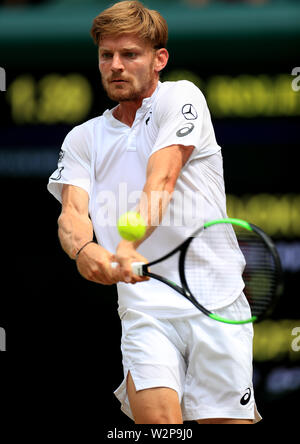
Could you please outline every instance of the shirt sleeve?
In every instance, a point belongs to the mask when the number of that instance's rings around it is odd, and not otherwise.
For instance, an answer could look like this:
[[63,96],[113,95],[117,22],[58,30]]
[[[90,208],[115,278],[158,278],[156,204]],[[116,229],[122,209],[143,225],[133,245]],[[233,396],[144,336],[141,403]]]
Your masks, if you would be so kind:
[[159,129],[157,138],[150,155],[165,147],[172,145],[194,146],[193,158],[200,156],[207,155],[207,148],[214,146],[215,151],[220,149],[216,143],[208,109],[205,98],[200,90],[192,82],[186,81],[179,81],[172,84],[165,90],[157,102],[155,113],[156,122]]
[[58,156],[58,161],[57,168],[49,178],[48,187],[48,191],[57,199],[61,202],[61,194],[63,184],[67,184],[77,186],[85,190],[90,196],[91,172],[91,156],[90,151],[91,143],[88,131],[82,124],[72,129],[67,135],[63,143]]

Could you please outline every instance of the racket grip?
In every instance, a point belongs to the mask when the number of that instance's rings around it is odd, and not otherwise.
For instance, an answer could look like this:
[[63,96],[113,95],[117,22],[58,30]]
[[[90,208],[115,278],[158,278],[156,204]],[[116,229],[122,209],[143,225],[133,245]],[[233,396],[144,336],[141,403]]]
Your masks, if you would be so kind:
[[[146,264],[143,262],[133,262],[131,265],[133,273],[139,276],[143,276],[143,271],[142,267]],[[111,264],[112,268],[116,268],[119,264],[116,262],[112,262]]]

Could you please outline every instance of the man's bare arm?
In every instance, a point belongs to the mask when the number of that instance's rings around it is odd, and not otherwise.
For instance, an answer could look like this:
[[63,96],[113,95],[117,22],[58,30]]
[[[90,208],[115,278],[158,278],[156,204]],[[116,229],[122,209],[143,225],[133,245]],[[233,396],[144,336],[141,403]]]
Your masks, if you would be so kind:
[[143,241],[149,237],[161,222],[170,201],[178,178],[181,170],[189,158],[194,148],[193,146],[173,145],[162,149],[152,155],[148,162],[146,180],[138,210],[147,223],[146,233],[142,239],[132,242],[123,240],[119,243],[116,254],[116,260],[120,263],[123,280],[134,283],[139,281],[135,275],[131,272],[131,262],[139,261],[138,253],[136,249]]
[[[93,239],[93,226],[88,213],[89,197],[86,191],[78,187],[70,185],[64,185],[62,192],[62,211],[58,221],[58,232],[60,241],[63,249],[72,259],[76,259],[76,254],[85,244]],[[96,243],[91,243],[82,249],[76,260],[77,268],[80,274],[88,280],[105,285],[112,285],[120,280],[120,274],[118,270],[111,267],[111,263],[114,259],[114,255],[101,246]]]
[[58,234],[61,245],[64,251],[68,254],[71,259],[75,259],[76,254],[85,243],[93,239],[93,226],[88,214],[89,197],[86,191],[78,187],[70,185],[63,185],[62,194],[62,211],[58,219]]
[[139,204],[139,212],[147,222],[147,229],[144,238],[134,244],[137,246],[147,238],[155,229],[160,224],[168,206],[173,194],[177,180],[183,167],[191,155],[194,148],[193,146],[172,145],[158,151],[151,156],[148,162],[147,169],[146,182],[143,191],[141,200]]

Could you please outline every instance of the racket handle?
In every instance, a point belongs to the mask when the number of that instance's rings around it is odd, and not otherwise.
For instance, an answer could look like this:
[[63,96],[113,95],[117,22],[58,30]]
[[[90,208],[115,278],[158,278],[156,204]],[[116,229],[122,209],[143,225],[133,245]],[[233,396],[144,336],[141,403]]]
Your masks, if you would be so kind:
[[[133,262],[131,265],[133,273],[139,276],[143,276],[143,271],[142,267],[146,264],[143,262]],[[119,264],[116,262],[112,262],[111,264],[112,268],[116,268]]]

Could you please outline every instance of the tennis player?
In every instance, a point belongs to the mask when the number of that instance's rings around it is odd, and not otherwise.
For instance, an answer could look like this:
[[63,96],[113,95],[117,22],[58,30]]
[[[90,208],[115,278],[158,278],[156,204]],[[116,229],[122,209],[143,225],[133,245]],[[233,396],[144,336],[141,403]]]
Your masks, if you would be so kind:
[[[130,268],[133,261],[148,261],[158,258],[180,243],[198,226],[208,220],[226,217],[226,210],[221,149],[216,141],[209,111],[204,97],[200,90],[189,81],[160,82],[160,73],[167,64],[169,55],[166,48],[168,33],[166,21],[157,11],[147,9],[139,1],[122,1],[105,10],[94,19],[91,34],[98,47],[99,67],[103,86],[108,96],[117,103],[115,107],[71,130],[63,142],[57,169],[49,179],[48,189],[62,204],[62,211],[58,221],[60,242],[65,252],[76,261],[80,274],[87,279],[102,284],[117,284],[119,313],[122,323],[122,344],[124,379],[115,394],[120,401],[122,410],[137,423],[150,424],[179,424],[186,420],[207,423],[251,423],[261,419],[256,411],[252,381],[252,325],[226,325],[212,320],[200,313],[189,301],[160,282],[134,275]],[[208,300],[200,301],[221,316],[233,318],[242,312],[249,314],[249,307],[242,293],[243,285],[241,276],[244,264],[241,256],[237,255],[235,273],[231,286],[222,287],[222,273],[214,273],[214,264],[204,258],[198,267],[207,270],[207,278],[213,280],[218,290]],[[121,240],[115,224],[121,214],[136,207],[148,223],[145,237],[135,242]],[[172,281],[178,279],[176,257],[158,265],[160,274],[169,276]],[[234,251],[236,247],[228,238],[226,253]],[[111,266],[113,260],[120,264],[115,270]],[[206,248],[213,249],[213,243]]]

